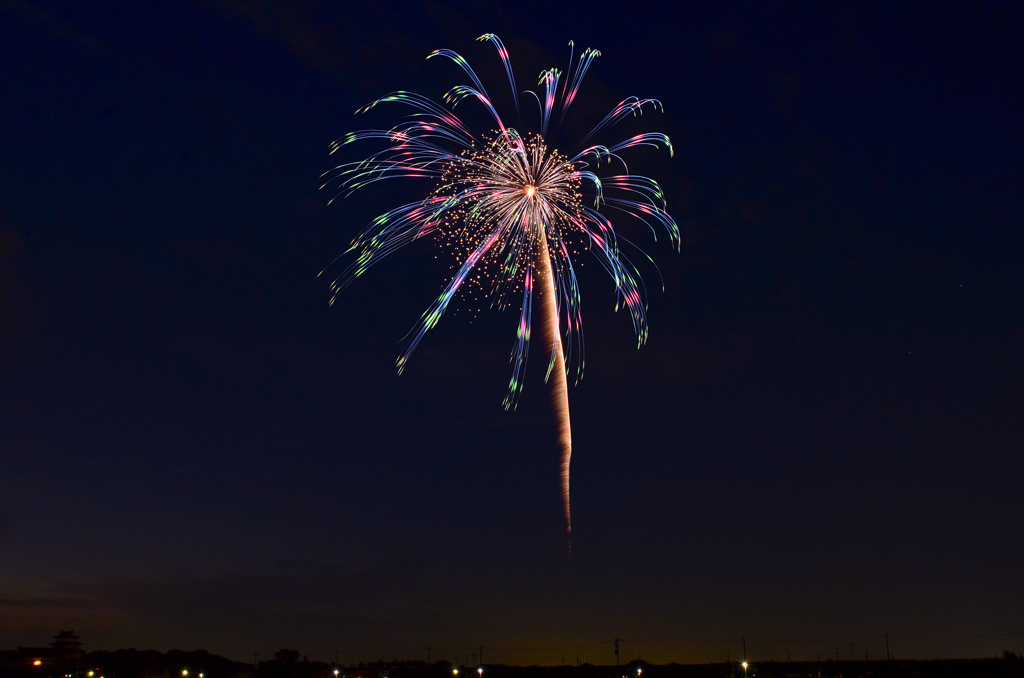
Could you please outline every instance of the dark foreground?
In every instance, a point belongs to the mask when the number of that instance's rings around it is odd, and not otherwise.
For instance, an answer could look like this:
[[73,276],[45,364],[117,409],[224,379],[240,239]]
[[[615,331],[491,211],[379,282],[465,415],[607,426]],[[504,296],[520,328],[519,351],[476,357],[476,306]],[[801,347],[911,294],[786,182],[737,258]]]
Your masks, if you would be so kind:
[[273,658],[253,664],[233,661],[201,650],[164,652],[130,649],[47,656],[47,648],[25,648],[0,652],[0,678],[454,678],[476,678],[484,674],[489,678],[671,678],[1024,678],[1024,657],[1008,651],[1000,657],[973,659],[794,662],[763,662],[744,668],[739,664],[672,664],[658,665],[637,661],[619,667],[584,664],[579,666],[514,666],[486,664],[482,667],[456,667],[445,660],[430,664],[420,661],[382,661],[346,667],[308,660],[295,650],[280,650]]

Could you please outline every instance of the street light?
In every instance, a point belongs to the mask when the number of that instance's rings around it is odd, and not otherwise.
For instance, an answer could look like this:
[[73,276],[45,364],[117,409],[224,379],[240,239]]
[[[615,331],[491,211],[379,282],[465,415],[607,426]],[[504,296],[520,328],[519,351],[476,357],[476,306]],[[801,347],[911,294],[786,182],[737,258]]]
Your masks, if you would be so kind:
[[744,674],[746,678],[748,668],[748,663],[745,659],[741,664],[744,670]]

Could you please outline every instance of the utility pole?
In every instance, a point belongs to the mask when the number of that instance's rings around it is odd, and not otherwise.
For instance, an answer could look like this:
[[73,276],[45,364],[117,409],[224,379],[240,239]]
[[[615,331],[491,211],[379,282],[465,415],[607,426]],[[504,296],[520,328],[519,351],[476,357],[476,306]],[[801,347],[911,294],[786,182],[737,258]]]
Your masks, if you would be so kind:
[[431,654],[432,646],[428,645],[427,650],[427,663],[429,666],[431,659]]
[[615,651],[614,649],[616,660],[616,666],[618,667],[620,663],[619,660],[620,656],[619,649],[619,644],[622,639],[616,638],[614,641]]
[[258,652],[254,652],[254,667],[258,668]]
[[747,655],[746,646],[745,635],[742,639],[743,653],[743,660],[746,661],[747,659]]
[[481,644],[479,647],[478,645],[479,655],[479,665],[482,666],[484,662],[483,661],[483,655],[482,653],[483,647]]
[[887,631],[885,632],[886,650],[886,655],[887,661],[891,661],[891,657],[889,647],[889,639]]

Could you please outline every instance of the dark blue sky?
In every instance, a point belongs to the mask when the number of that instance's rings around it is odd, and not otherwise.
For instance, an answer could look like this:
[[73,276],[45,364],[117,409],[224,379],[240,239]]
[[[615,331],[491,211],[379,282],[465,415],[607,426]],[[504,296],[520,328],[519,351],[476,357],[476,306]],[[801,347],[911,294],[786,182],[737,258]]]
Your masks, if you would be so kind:
[[[340,2],[69,3],[16,0],[0,5],[0,479],[0,646],[43,644],[60,628],[74,627],[89,648],[203,648],[241,659],[291,646],[316,659],[426,658],[457,658],[483,644],[487,662],[615,661],[609,639],[624,638],[623,657],[708,662],[738,655],[744,635],[753,659],[884,652],[884,631],[900,656],[970,656],[1024,649],[1022,450],[1024,197],[1020,7],[1015,3],[710,4],[667,11],[656,3],[398,3],[386,6]],[[644,127],[671,135],[676,157],[640,150],[628,160],[661,181],[682,234],[681,254],[622,223],[658,264],[666,290],[649,270],[651,340],[640,352],[598,266],[583,267],[587,375],[569,394],[573,418],[573,557],[567,558],[557,476],[558,453],[537,351],[518,411],[501,410],[516,314],[448,317],[426,338],[400,378],[392,369],[404,336],[444,283],[428,243],[415,243],[357,281],[332,308],[321,271],[376,214],[421,195],[424,187],[401,181],[333,203],[318,189],[333,138],[395,119],[352,115],[358,106],[404,88],[436,98],[463,78],[453,64],[423,58],[436,47],[458,50],[500,91],[498,61],[478,34],[502,36],[524,88],[542,68],[565,65],[568,40],[603,51],[588,75],[566,130],[584,129],[624,96],[657,97],[666,113],[643,116]]]

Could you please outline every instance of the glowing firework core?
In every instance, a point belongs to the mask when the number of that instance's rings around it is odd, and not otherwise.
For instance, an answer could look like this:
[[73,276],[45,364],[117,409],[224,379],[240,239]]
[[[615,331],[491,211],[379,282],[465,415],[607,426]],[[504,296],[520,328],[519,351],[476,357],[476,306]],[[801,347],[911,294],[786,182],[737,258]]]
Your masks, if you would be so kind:
[[527,185],[524,191],[526,195],[528,198],[532,198],[535,192],[535,187],[531,185]]

